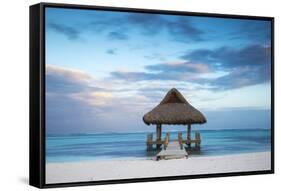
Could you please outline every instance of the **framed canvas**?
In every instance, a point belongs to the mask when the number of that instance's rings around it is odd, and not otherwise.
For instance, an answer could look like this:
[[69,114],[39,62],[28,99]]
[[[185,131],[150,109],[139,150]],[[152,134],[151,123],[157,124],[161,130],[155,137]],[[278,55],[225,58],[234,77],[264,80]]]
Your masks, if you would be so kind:
[[30,184],[39,188],[151,181],[261,174],[274,173],[274,19],[270,17],[248,16],[141,9],[45,3],[30,6]]

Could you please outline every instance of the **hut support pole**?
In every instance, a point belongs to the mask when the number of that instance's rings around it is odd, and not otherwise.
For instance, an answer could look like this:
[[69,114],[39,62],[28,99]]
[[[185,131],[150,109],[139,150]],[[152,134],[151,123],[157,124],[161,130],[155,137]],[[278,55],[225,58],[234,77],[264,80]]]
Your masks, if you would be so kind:
[[191,147],[191,124],[188,124],[187,138],[188,142],[189,141],[187,145],[189,146],[187,147]]
[[161,132],[162,134],[161,129],[161,124],[157,124],[157,130],[156,128],[157,136],[157,150],[160,150],[161,146],[161,143],[158,142],[161,142]]

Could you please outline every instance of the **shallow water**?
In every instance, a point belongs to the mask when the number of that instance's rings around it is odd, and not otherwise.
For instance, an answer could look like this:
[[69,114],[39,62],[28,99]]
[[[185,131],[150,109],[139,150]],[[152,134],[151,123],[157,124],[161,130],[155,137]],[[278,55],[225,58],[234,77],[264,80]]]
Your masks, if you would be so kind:
[[[50,135],[46,137],[46,162],[70,162],[79,161],[119,159],[136,158],[147,158],[155,155],[155,152],[146,152],[146,141],[147,133],[108,133],[104,134],[87,134],[65,135]],[[271,134],[269,129],[247,129],[239,130],[235,130],[200,130],[201,138],[202,140],[200,153],[191,152],[191,154],[203,156],[232,154],[271,151]],[[171,139],[177,139],[178,132],[171,132]],[[186,137],[186,132],[183,132],[183,137]],[[165,137],[165,132],[163,132],[162,137]],[[193,131],[192,136],[193,138],[195,131]]]

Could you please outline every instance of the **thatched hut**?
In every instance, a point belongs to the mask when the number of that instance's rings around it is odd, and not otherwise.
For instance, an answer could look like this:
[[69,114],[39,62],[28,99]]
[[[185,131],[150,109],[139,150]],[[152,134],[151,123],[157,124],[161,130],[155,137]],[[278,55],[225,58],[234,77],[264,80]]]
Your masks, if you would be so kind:
[[[154,108],[143,116],[143,121],[148,125],[152,124],[156,126],[157,137],[157,141],[161,141],[161,128],[162,124],[173,125],[188,125],[187,132],[187,140],[191,140],[190,135],[191,137],[191,124],[201,124],[206,123],[206,119],[203,114],[186,101],[186,100],[178,90],[173,87],[166,95],[159,105]],[[162,146],[158,144],[157,147]]]

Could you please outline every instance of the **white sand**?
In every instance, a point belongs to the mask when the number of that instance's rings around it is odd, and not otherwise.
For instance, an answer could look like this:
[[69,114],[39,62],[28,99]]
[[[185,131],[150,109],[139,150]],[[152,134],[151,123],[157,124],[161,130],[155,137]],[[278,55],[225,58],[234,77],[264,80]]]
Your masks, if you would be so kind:
[[83,162],[61,163],[50,163],[46,165],[46,183],[59,183],[89,181],[118,179],[139,178],[150,177],[173,176],[183,175],[204,174],[247,171],[270,170],[271,166],[271,152],[257,152],[259,153],[241,154],[220,156],[198,157],[193,157],[191,156],[187,159],[177,159],[156,161],[154,160],[125,160],[103,161]]

